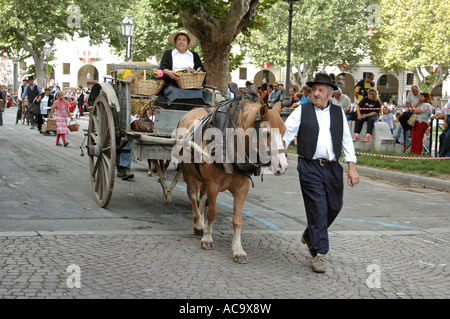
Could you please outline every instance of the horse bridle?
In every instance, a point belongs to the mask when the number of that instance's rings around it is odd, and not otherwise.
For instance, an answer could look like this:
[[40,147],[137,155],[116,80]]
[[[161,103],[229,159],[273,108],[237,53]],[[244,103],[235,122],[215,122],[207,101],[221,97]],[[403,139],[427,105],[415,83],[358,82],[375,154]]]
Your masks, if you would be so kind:
[[[260,137],[260,133],[261,123],[269,120],[267,118],[263,119],[260,117],[259,110],[256,115],[256,116],[253,127],[256,131],[258,149],[259,150]],[[248,157],[248,154],[246,154],[246,160],[248,161],[247,165],[250,164],[256,169],[260,168],[261,167],[270,166],[271,164],[271,160],[265,163],[262,163],[260,159],[259,152],[258,150],[257,154],[257,163],[250,163],[250,161]],[[286,153],[286,151],[283,147],[283,149],[278,149],[274,150],[270,149],[267,153],[268,156],[272,156],[272,152],[276,151],[276,153],[274,154]],[[243,108],[241,108],[241,113],[243,124],[244,128],[245,126],[245,120],[243,114]],[[237,127],[236,123],[232,120],[232,124],[234,129],[238,128]]]

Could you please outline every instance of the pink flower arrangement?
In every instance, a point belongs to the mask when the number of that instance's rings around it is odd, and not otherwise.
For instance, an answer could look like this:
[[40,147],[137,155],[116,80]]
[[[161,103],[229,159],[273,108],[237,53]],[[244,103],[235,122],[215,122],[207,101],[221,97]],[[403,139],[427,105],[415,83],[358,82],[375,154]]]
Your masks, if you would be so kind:
[[[163,81],[164,79],[164,75],[162,70],[158,69],[154,68],[156,69],[153,69],[153,73],[151,70],[147,72],[146,73],[145,79],[147,80],[151,80],[152,79],[157,81],[159,85],[159,81]],[[144,77],[144,73],[142,71],[141,76]]]

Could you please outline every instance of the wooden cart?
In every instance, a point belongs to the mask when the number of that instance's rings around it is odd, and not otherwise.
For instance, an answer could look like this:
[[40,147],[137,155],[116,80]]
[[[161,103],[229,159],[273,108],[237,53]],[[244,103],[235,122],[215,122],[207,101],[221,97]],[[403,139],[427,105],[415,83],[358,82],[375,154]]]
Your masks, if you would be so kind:
[[[163,201],[168,204],[171,200],[173,191],[181,175],[181,170],[177,171],[175,178],[170,183],[165,180],[161,161],[170,161],[172,148],[178,140],[171,138],[172,131],[176,128],[179,121],[187,112],[174,110],[156,109],[154,124],[154,129],[152,133],[137,132],[132,130],[130,121],[131,111],[131,102],[132,98],[156,99],[156,96],[144,96],[131,94],[130,81],[117,79],[117,70],[128,69],[136,71],[145,70],[150,72],[158,66],[130,64],[113,64],[110,69],[115,71],[115,76],[108,82],[96,83],[93,87],[89,96],[88,106],[93,106],[90,115],[88,130],[86,134],[87,140],[87,153],[89,157],[91,182],[97,204],[101,207],[106,207],[110,201],[114,187],[114,180],[116,172],[116,156],[118,148],[122,141],[131,142],[131,160],[147,160],[154,165],[159,176],[158,180],[163,190]],[[213,106],[216,92],[213,88],[207,88],[204,92],[204,100],[207,101],[206,106]]]

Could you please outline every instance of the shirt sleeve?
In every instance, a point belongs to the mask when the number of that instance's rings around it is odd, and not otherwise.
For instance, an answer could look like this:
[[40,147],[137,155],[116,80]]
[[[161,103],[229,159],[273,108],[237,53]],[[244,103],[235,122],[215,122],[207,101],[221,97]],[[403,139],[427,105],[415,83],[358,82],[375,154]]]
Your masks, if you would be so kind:
[[172,63],[171,50],[166,50],[168,51],[165,51],[161,60],[160,67],[161,70],[166,69],[172,70]]
[[301,107],[297,107],[289,116],[286,120],[285,123],[286,130],[283,139],[285,143],[285,147],[287,148],[295,137],[296,137],[298,132],[301,120]]
[[346,163],[351,162],[356,163],[357,161],[355,150],[350,130],[345,114],[344,110],[341,110],[343,114],[342,113],[343,119],[343,138],[342,142],[343,154],[343,161]]
[[381,111],[381,104],[379,100],[377,102],[376,100],[375,107],[376,109],[373,111],[375,112],[379,113],[377,114],[379,115]]
[[446,115],[450,115],[450,98],[444,107],[443,114]]
[[22,98],[23,100],[26,96],[27,91],[28,87],[29,86],[25,87],[25,88],[22,94]]
[[344,101],[344,111],[351,109],[351,107],[352,107],[350,98],[345,98]]
[[200,67],[203,72],[207,72],[206,71],[204,68],[203,64],[199,55],[195,52],[190,51],[193,53],[194,61],[194,68],[196,71]]
[[358,93],[359,95],[360,93],[361,88],[364,86],[364,82],[363,84],[360,80],[355,87],[355,90],[354,91]]

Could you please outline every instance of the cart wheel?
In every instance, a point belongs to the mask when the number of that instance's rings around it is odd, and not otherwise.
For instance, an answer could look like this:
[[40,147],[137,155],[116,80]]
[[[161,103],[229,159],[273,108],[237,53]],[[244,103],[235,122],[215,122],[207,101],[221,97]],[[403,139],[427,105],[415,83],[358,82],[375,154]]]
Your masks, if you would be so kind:
[[100,94],[95,100],[93,109],[89,121],[87,145],[87,149],[89,157],[90,167],[90,173],[93,190],[97,204],[101,207],[106,207],[110,200],[113,190],[116,165],[116,144],[114,120],[111,108],[109,106],[105,94]]

